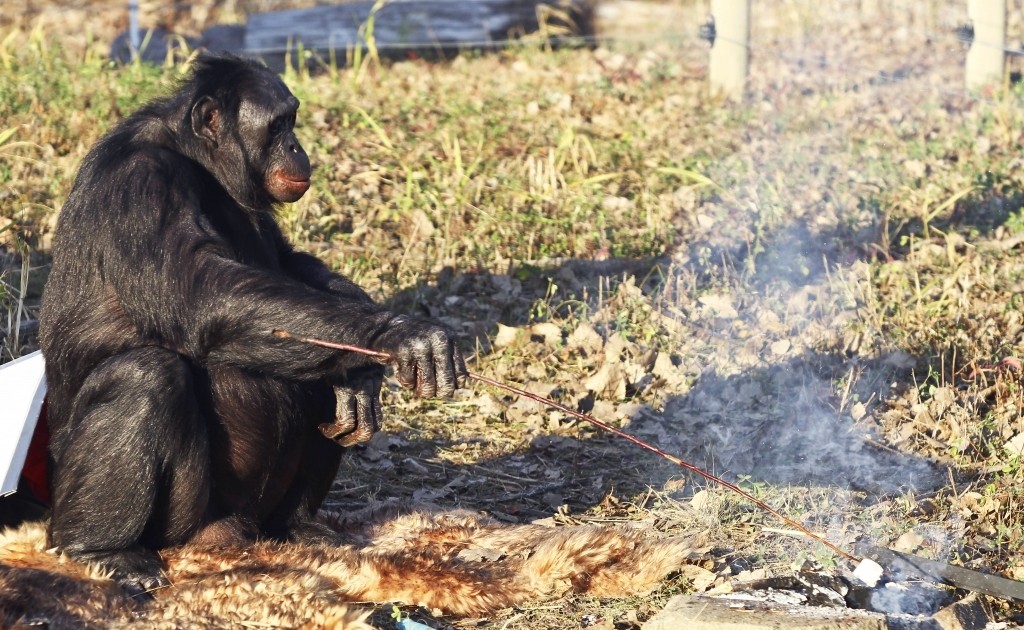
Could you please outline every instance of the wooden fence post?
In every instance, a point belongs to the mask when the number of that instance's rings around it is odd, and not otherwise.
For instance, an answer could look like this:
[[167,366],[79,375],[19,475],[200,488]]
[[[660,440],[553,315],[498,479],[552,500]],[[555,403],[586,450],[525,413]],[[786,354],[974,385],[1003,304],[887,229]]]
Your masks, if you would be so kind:
[[748,74],[750,53],[749,48],[751,0],[711,0],[711,14],[714,21],[715,37],[710,53],[709,68],[710,92],[714,94],[723,94],[730,99],[739,100],[743,98]]
[[139,25],[139,7],[138,0],[129,0],[128,4],[129,14],[129,38],[131,53],[133,60],[139,56],[140,52],[141,41]]
[[973,26],[973,38],[966,60],[966,88],[975,89],[994,82],[1002,82],[1004,75],[1006,28],[1006,0],[968,0],[968,16]]

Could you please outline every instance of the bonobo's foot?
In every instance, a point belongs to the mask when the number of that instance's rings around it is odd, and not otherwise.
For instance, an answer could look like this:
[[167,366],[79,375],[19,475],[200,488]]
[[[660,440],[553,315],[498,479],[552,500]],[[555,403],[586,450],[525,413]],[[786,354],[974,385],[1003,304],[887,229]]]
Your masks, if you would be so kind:
[[294,542],[318,545],[316,544],[332,545],[337,546],[344,542],[340,534],[324,524],[313,521],[305,521],[295,524],[289,528],[288,539]]
[[97,563],[112,572],[112,577],[125,591],[130,597],[144,599],[151,597],[150,592],[160,587],[167,586],[169,582],[164,573],[162,562],[154,552],[138,546],[129,549],[110,552],[90,552],[82,554],[71,554],[80,560]]

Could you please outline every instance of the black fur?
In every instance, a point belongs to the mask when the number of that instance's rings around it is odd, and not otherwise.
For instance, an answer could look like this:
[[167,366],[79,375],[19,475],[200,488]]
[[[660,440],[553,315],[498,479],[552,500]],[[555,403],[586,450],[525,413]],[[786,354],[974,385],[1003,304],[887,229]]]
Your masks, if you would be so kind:
[[425,395],[450,395],[465,376],[465,365],[449,331],[434,323],[393,314],[373,302],[358,286],[287,244],[272,215],[275,203],[298,200],[309,186],[310,162],[292,132],[298,103],[279,78],[258,64],[231,57],[203,57],[176,94],[146,106],[113,128],[87,155],[57,224],[52,271],[44,295],[39,340],[47,362],[48,416],[52,433],[52,543],[74,557],[106,563],[129,590],[146,590],[163,582],[155,549],[192,540],[231,542],[261,536],[291,538],[324,534],[310,523],[338,471],[340,449],[316,430],[324,422],[351,429],[351,442],[367,438],[378,428],[381,369],[363,356],[310,346],[271,335],[276,329],[368,347],[393,355],[399,381]]

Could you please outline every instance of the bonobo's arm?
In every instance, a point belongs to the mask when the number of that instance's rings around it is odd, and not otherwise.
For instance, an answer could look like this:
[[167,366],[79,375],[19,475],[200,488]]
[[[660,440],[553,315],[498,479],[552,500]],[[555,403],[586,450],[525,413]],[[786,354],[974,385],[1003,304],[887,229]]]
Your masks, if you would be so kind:
[[[334,383],[336,402],[336,415],[334,423],[321,425],[320,429],[327,437],[347,446],[367,441],[380,429],[383,419],[380,396],[385,366],[373,365],[350,371],[341,379]],[[368,303],[372,302],[370,296],[360,287],[344,276],[332,272],[321,260],[307,253],[296,251],[282,238],[279,243],[281,265],[288,275],[305,284],[344,300]]]
[[147,172],[121,180],[130,182],[124,194],[139,200],[129,210],[110,219],[120,223],[103,246],[106,268],[120,271],[104,275],[125,313],[144,337],[171,347],[201,363],[225,363],[295,379],[329,379],[372,363],[366,356],[321,348],[273,336],[273,330],[285,330],[304,336],[361,346],[390,354],[400,382],[425,396],[450,395],[465,376],[464,362],[451,333],[440,324],[396,315],[373,303],[341,298],[299,282],[285,273],[247,265],[236,260],[230,243],[205,220],[194,191],[200,188],[186,170],[177,173]]
[[284,275],[246,266],[218,255],[215,248],[204,248],[196,255],[194,274],[203,281],[192,283],[187,299],[198,307],[199,335],[192,335],[195,352],[211,361],[223,361],[296,378],[322,378],[336,376],[371,362],[365,356],[301,344],[291,340],[278,340],[270,334],[275,330],[286,330],[298,336],[319,338],[369,348],[389,354],[400,382],[423,396],[450,396],[463,379],[466,372],[462,357],[450,332],[438,324],[396,315],[371,302],[356,302],[314,289]]
[[347,278],[330,270],[321,260],[308,253],[294,250],[282,240],[280,244],[282,266],[288,275],[313,288],[324,291],[341,298],[361,302],[372,302],[370,296],[359,286]]
[[[440,331],[449,338],[450,349],[447,353],[453,360],[452,366],[446,367],[439,364],[432,371],[429,365],[420,365],[415,358],[427,349],[422,347],[423,342],[434,343],[428,339],[408,344],[399,349],[394,342],[390,342],[395,351],[388,353],[393,356],[396,375],[403,386],[415,388],[420,395],[431,396],[435,395],[447,396],[453,392],[454,388],[463,384],[467,373],[461,354],[451,340],[455,337],[448,328],[432,321],[413,317],[399,316],[392,320],[395,335],[401,335],[401,330],[406,327],[428,326],[433,328],[428,334],[436,335]],[[273,229],[277,232],[282,253],[281,257],[283,265],[290,275],[313,287],[344,299],[371,302],[370,298],[363,289],[342,275],[331,272],[323,262],[309,254],[295,251],[284,241],[275,225]],[[442,375],[450,372],[454,374],[455,380],[449,383]],[[432,382],[435,387],[430,389]]]

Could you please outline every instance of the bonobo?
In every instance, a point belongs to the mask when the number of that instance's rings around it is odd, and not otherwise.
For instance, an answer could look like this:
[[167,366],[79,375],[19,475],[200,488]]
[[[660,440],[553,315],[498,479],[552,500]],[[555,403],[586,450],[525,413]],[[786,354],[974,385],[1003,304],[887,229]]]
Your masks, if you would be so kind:
[[326,423],[348,444],[367,439],[379,426],[382,367],[359,355],[309,346],[272,334],[281,329],[390,353],[399,382],[425,396],[449,396],[466,378],[466,367],[450,330],[434,322],[395,314],[372,302],[363,290],[310,255],[293,250],[274,221],[275,204],[297,201],[309,188],[311,165],[293,130],[299,103],[279,78],[259,64],[229,56],[203,56],[174,95],[145,106],[112,129],[88,152],[57,223],[52,270],[45,292],[39,339],[47,364],[52,500],[51,543],[73,557],[106,565],[129,592],[135,593],[164,584],[157,548],[188,542],[236,543],[262,537],[284,540],[322,539],[328,533],[313,520],[337,473],[341,449],[317,431]]

